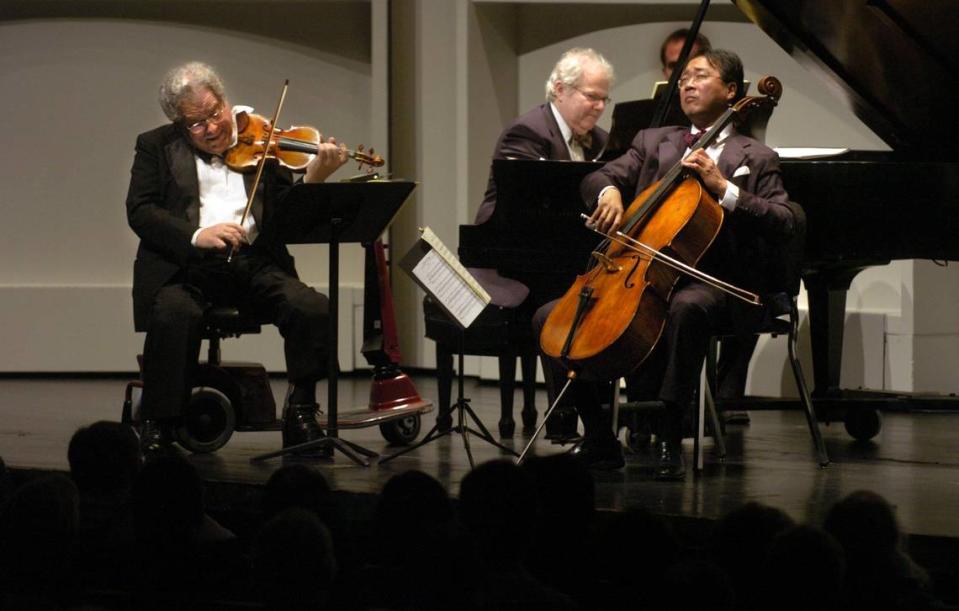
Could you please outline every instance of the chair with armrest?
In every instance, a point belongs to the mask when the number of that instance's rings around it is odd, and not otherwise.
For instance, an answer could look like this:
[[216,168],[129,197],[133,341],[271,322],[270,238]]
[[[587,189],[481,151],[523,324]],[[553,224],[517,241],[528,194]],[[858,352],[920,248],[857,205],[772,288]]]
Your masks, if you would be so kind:
[[[794,229],[790,237],[781,243],[780,256],[777,260],[777,277],[782,278],[781,290],[765,296],[767,316],[753,334],[787,337],[788,342],[788,358],[815,449],[818,464],[824,467],[830,462],[797,351],[799,316],[797,301],[801,282],[801,265],[805,240],[806,220],[801,206],[794,202],[786,202],[794,220]],[[699,470],[703,469],[704,439],[707,433],[707,420],[714,439],[716,452],[721,459],[725,459],[726,451],[723,439],[723,428],[718,418],[716,400],[719,342],[723,337],[734,337],[732,330],[716,335],[710,339],[697,399],[698,405],[693,427],[694,447],[694,467]],[[613,421],[629,430],[631,445],[641,446],[648,442],[649,432],[639,425],[643,414],[655,415],[665,407],[658,401],[618,401],[614,403],[617,413]],[[747,402],[749,397],[737,397],[726,401],[732,405],[740,401]]]
[[[780,267],[777,274],[782,280],[781,291],[765,296],[767,315],[754,334],[760,335],[767,334],[773,337],[783,336],[787,338],[788,359],[816,452],[818,464],[824,467],[830,463],[816,414],[798,355],[797,346],[799,327],[799,314],[797,302],[801,283],[801,266],[805,243],[806,223],[805,213],[800,205],[790,201],[787,205],[794,218],[794,227],[790,238],[783,241],[777,263]],[[718,335],[711,338],[704,367],[704,382],[700,396],[699,422],[702,422],[705,411],[716,412],[715,396],[718,383],[717,376],[717,357],[719,340],[725,335]],[[697,467],[702,467],[702,453],[697,452]],[[737,398],[728,402],[733,403],[741,400]],[[743,403],[748,402],[748,397],[743,397]]]

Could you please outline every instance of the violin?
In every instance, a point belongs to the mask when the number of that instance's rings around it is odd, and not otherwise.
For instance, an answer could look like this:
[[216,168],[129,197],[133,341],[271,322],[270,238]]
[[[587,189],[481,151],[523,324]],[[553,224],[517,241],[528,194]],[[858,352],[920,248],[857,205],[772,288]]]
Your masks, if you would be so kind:
[[[287,129],[274,128],[268,147],[264,144],[270,135],[270,120],[254,113],[239,112],[236,116],[237,132],[237,143],[226,152],[224,160],[229,169],[239,172],[254,171],[262,158],[266,149],[268,158],[275,158],[280,165],[295,171],[303,171],[317,154],[321,141],[319,132],[316,128],[308,126],[294,126]],[[359,145],[356,151],[346,149],[347,156],[359,162],[360,166],[380,167],[384,165],[384,159],[371,149],[365,151],[363,145]]]

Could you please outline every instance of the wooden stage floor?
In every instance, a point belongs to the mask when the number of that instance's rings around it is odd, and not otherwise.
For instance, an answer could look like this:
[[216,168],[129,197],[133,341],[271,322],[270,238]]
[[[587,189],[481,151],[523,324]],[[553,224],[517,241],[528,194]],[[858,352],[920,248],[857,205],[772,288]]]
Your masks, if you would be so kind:
[[[731,427],[727,439],[729,456],[720,464],[707,440],[706,470],[678,483],[663,483],[652,480],[653,454],[630,454],[624,471],[596,473],[598,509],[617,511],[638,505],[665,516],[711,521],[747,501],[758,501],[781,508],[797,520],[818,524],[832,503],[856,489],[870,489],[883,495],[895,506],[903,530],[918,540],[929,538],[955,545],[959,538],[959,413],[885,413],[883,430],[873,443],[854,443],[839,422],[823,428],[832,464],[823,470],[816,465],[806,423],[799,412],[753,411],[750,426]],[[120,378],[20,378],[0,377],[0,457],[14,470],[67,470],[66,450],[71,434],[80,426],[102,419],[119,420],[125,380]],[[376,494],[391,475],[416,468],[438,478],[454,495],[469,466],[461,438],[454,434],[388,463],[364,468],[339,454],[334,462],[312,461],[325,475],[334,489],[362,496]],[[280,447],[279,432],[239,432],[216,454],[189,457],[206,481],[230,486],[259,486],[284,462],[280,458],[251,464],[251,457]],[[467,379],[466,393],[481,419],[495,434],[499,408],[497,386]],[[367,403],[369,379],[364,375],[340,380],[340,410]],[[342,432],[342,437],[383,454],[392,452],[376,427]],[[477,463],[500,457],[500,450],[474,437],[472,447]],[[436,386],[431,375],[413,377],[423,398],[435,400]],[[563,451],[562,447],[540,440],[534,450],[541,455]],[[280,401],[286,382],[273,380],[273,393]],[[518,434],[505,444],[521,450],[526,440]],[[537,407],[541,414],[546,406],[545,391],[538,390]],[[423,433],[434,423],[435,412],[424,416]],[[688,462],[692,454],[691,440],[684,442]],[[521,396],[516,391],[517,421]],[[318,396],[325,397],[325,385],[321,385]]]

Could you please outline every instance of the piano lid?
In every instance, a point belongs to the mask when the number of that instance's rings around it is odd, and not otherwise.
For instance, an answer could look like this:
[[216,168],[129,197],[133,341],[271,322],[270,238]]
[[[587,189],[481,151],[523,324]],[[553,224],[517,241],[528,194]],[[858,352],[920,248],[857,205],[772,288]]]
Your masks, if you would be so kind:
[[737,7],[798,61],[837,85],[846,96],[855,114],[895,151],[917,159],[959,160],[955,135],[959,122],[959,105],[952,92],[959,90],[959,2],[920,0],[733,0]]

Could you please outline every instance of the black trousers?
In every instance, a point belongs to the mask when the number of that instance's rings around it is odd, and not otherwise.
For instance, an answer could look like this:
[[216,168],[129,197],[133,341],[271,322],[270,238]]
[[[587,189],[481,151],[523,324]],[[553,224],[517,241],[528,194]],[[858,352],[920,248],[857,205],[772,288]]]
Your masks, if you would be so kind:
[[[627,379],[627,393],[631,400],[661,400],[667,404],[667,411],[659,434],[674,436],[680,434],[682,421],[697,391],[702,367],[711,337],[738,329],[747,329],[759,324],[763,315],[763,308],[748,306],[743,310],[732,303],[734,298],[716,288],[695,280],[688,280],[675,290],[670,301],[665,329],[655,349],[639,369]],[[613,435],[608,416],[601,411],[601,401],[608,393],[608,383],[576,379],[567,393],[583,420],[586,437]],[[720,396],[727,397],[744,391],[749,358],[755,345],[755,337],[744,336],[725,339],[720,355]],[[567,367],[558,360],[541,354],[551,403],[566,381]],[[534,333],[538,336],[557,301],[553,301],[538,309],[533,318]],[[733,309],[739,319],[734,326]]]
[[143,381],[144,387],[141,408],[141,419],[173,418],[179,415],[189,396],[199,356],[204,312],[212,306],[247,306],[259,317],[275,324],[284,340],[285,357],[289,380],[299,382],[313,382],[325,376],[327,370],[329,305],[328,299],[279,267],[268,254],[260,251],[254,246],[242,248],[229,264],[224,256],[209,256],[185,268],[157,293],[152,309],[144,345]]

